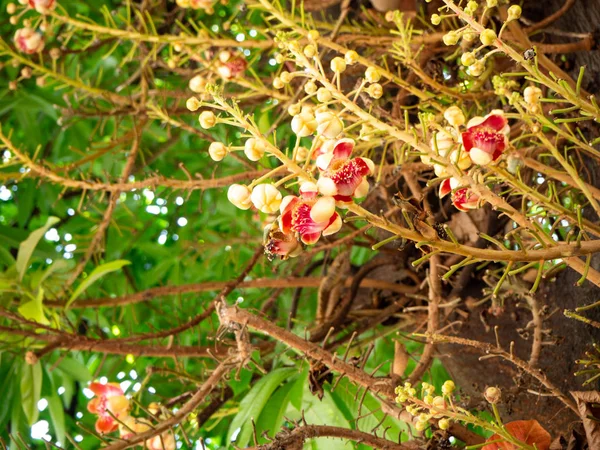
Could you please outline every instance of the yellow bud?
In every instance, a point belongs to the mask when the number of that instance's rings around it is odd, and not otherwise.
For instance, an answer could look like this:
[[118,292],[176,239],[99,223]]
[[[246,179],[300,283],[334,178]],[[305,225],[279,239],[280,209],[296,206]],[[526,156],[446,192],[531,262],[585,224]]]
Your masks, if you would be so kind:
[[328,102],[331,100],[332,96],[330,91],[324,88],[319,88],[317,91],[317,100],[323,103]]
[[320,33],[316,30],[310,30],[308,33],[308,38],[313,41],[317,41],[319,39],[320,35]]
[[368,67],[365,72],[365,78],[368,82],[373,83],[375,83],[379,81],[381,77],[381,75],[377,69],[373,67]]
[[314,45],[308,45],[306,46],[305,46],[303,51],[304,55],[308,58],[310,58],[314,57],[317,51]]
[[276,89],[282,89],[284,86],[284,84],[280,77],[275,77],[273,80],[273,87]]
[[317,92],[317,88],[316,84],[312,81],[308,81],[305,85],[304,88],[305,92],[310,95],[311,95]]
[[378,83],[372,83],[366,90],[366,91],[370,96],[371,97],[375,99],[379,99],[383,95],[383,91],[382,86]]
[[432,24],[437,26],[438,25],[441,23],[441,16],[437,14],[433,14],[430,19]]
[[359,57],[358,53],[357,52],[353,50],[349,50],[345,55],[344,60],[345,58],[345,62],[349,65],[353,65],[358,61]]
[[465,52],[461,57],[461,62],[463,65],[468,67],[472,65],[476,62],[476,58],[474,54],[471,52]]
[[202,128],[207,129],[209,129],[216,125],[217,119],[215,115],[212,111],[203,111],[199,116],[199,122]]
[[334,58],[333,58],[330,64],[331,69],[333,72],[340,73],[345,71],[346,69],[346,63],[344,59],[340,57],[336,57]]
[[515,20],[520,18],[522,13],[522,8],[518,5],[512,5],[512,6],[508,8],[508,21],[510,21]]
[[286,84],[290,83],[293,78],[293,77],[290,73],[286,71],[282,71],[279,77],[281,79],[282,83]]
[[190,97],[186,102],[186,106],[188,110],[193,111],[195,111],[199,109],[201,105],[201,104],[196,97]]
[[449,429],[450,425],[450,421],[448,419],[444,418],[442,419],[440,419],[438,423],[438,427],[442,430],[446,430]]
[[494,30],[490,29],[486,29],[481,33],[480,38],[480,40],[483,45],[492,45],[497,38],[496,32]]
[[458,41],[459,37],[458,33],[454,32],[455,31],[451,31],[449,32],[443,36],[443,41],[445,45],[449,46],[456,45]]

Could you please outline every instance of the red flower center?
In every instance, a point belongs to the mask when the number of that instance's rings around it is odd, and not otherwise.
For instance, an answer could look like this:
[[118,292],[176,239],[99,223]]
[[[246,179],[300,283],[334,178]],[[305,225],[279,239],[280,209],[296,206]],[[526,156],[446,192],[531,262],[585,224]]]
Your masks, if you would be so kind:
[[504,136],[501,134],[489,128],[479,129],[473,133],[473,140],[479,144],[479,149],[481,144],[485,144],[487,146],[495,146],[500,145],[504,143]]

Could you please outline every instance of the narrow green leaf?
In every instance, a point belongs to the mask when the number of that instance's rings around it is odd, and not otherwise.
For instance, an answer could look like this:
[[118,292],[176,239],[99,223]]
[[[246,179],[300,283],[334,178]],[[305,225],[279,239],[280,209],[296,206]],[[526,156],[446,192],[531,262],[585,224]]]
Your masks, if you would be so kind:
[[20,384],[21,402],[23,410],[28,421],[29,425],[33,425],[37,420],[39,413],[37,405],[40,399],[42,384],[42,369],[41,364],[38,360],[37,364],[31,365],[24,362],[22,367]]
[[87,278],[83,281],[78,286],[73,293],[65,306],[67,308],[76,300],[78,296],[82,293],[91,285],[100,278],[108,273],[116,271],[120,269],[124,266],[130,264],[130,262],[126,260],[117,260],[107,263],[103,264],[95,268]]
[[[269,436],[273,437],[278,433],[283,422],[283,417],[289,405],[293,389],[297,383],[290,381],[276,390],[264,407],[256,423],[257,431],[257,435],[260,436],[266,431]],[[262,439],[258,442],[262,443]]]
[[232,435],[237,434],[234,444],[238,447],[243,448],[248,444],[252,435],[252,426],[251,419],[257,420],[265,405],[273,393],[283,381],[298,373],[296,368],[279,368],[268,374],[259,380],[241,401],[239,407],[239,411],[231,423],[227,435],[227,443],[231,442]]
[[65,416],[62,402],[55,390],[52,395],[48,399],[48,406],[50,414],[57,440],[64,446],[66,442],[65,439]]
[[27,268],[28,268],[30,258],[39,242],[50,227],[59,222],[59,218],[50,216],[43,227],[37,229],[30,233],[27,239],[20,243],[16,263],[16,268],[19,275],[19,280],[22,280]]

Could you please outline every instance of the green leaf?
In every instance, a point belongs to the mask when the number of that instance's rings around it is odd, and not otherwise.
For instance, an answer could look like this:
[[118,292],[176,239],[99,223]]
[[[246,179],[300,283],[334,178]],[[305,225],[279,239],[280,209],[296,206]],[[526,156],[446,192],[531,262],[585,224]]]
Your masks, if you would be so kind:
[[34,321],[41,324],[48,325],[50,323],[46,317],[44,313],[43,306],[44,290],[40,288],[37,295],[34,299],[19,306],[18,311],[23,317],[29,320]]
[[70,264],[65,260],[60,259],[53,262],[48,267],[44,272],[35,272],[31,278],[31,283],[32,289],[36,289],[41,286],[43,282],[55,272],[60,271],[67,268]]
[[50,414],[57,440],[64,446],[66,442],[65,439],[65,418],[63,406],[62,401],[54,389],[53,393],[48,399],[48,406]]
[[37,420],[39,413],[37,405],[40,399],[42,384],[42,369],[40,361],[33,365],[23,363],[20,384],[21,402],[23,410],[28,421],[29,425],[33,425]]
[[237,436],[235,442],[236,446],[242,448],[247,445],[252,435],[252,426],[251,419],[258,419],[261,412],[273,393],[283,381],[297,373],[296,368],[281,368],[273,371],[260,379],[241,401],[239,407],[239,411],[231,423],[227,435],[227,443],[231,442],[231,436],[241,428]]
[[104,275],[118,270],[125,266],[130,264],[130,261],[124,260],[117,260],[111,262],[100,265],[94,269],[88,277],[83,281],[78,286],[73,293],[65,306],[67,309],[75,301],[80,294],[84,292],[87,288]]
[[27,239],[20,243],[16,263],[16,268],[19,275],[19,280],[22,280],[29,263],[29,261],[38,243],[50,227],[59,222],[59,218],[50,216],[43,227],[37,229],[30,233]]
[[78,381],[85,383],[91,380],[92,377],[87,367],[82,363],[71,357],[63,357],[57,366],[57,368],[66,374]]
[[283,417],[288,407],[292,393],[293,388],[296,386],[297,382],[289,382],[277,389],[266,404],[256,422],[257,432],[258,437],[262,435],[265,430],[270,437],[274,437],[280,430],[281,425],[283,422]]

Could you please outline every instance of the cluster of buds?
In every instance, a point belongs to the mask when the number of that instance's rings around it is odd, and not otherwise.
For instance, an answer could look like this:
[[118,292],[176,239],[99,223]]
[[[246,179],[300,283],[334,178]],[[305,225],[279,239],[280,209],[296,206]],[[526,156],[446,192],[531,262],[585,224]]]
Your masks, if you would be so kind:
[[203,9],[206,13],[211,14],[215,11],[213,8],[214,0],[176,0],[177,5],[182,8],[187,9],[192,9],[194,10]]
[[[108,434],[118,430],[121,439],[128,439],[134,435],[148,431],[152,428],[150,422],[130,416],[130,402],[118,383],[103,383],[94,382],[89,385],[89,389],[96,395],[87,405],[88,411],[99,416],[94,427],[99,434]],[[161,435],[152,437],[144,442],[144,448],[151,450],[175,450],[176,446],[175,438],[171,432],[166,432]],[[149,405],[148,411],[156,417],[160,419],[160,407],[155,402]]]
[[[460,58],[461,62],[467,69],[468,74],[475,77],[482,75],[485,70],[485,62],[486,56],[479,59],[476,56],[479,50],[495,44],[499,38],[495,30],[491,28],[486,28],[479,33],[468,26],[457,30],[451,30],[443,36],[443,42],[449,46],[457,45],[461,37],[468,47],[476,38],[478,34],[481,45],[481,46],[473,52],[466,51]],[[522,10],[520,6],[516,5],[512,5],[508,10],[506,23],[520,18]],[[479,2],[472,0],[466,4],[463,10],[468,16],[473,16],[479,7]],[[446,18],[455,17],[451,14],[446,16],[436,14],[431,15],[431,23],[437,26]],[[498,6],[498,0],[486,0],[486,10]],[[485,17],[485,11],[481,16]]]
[[44,48],[45,45],[43,35],[32,28],[28,27],[24,27],[17,30],[14,36],[14,42],[16,47],[20,52],[28,54],[33,54],[41,52]]
[[451,396],[455,389],[454,383],[450,380],[447,380],[442,387],[442,395],[436,395],[435,387],[429,383],[423,382],[421,386],[421,390],[420,399],[417,395],[417,389],[413,387],[411,383],[405,382],[403,386],[398,386],[395,390],[397,402],[405,405],[405,410],[415,418],[415,428],[420,431],[425,430],[429,425],[430,419],[438,419],[437,426],[443,430],[448,429],[450,425],[450,421],[443,416],[448,407],[448,397]]
[[[462,111],[456,105],[445,110],[444,117],[449,125],[437,131],[430,141],[430,146],[435,154],[462,171],[469,169],[472,164],[483,166],[497,162],[508,147],[508,136],[510,132],[510,127],[502,110],[495,110],[484,117],[474,117],[465,124],[466,119]],[[481,203],[480,199],[469,187],[461,185],[458,179],[451,177],[448,165],[443,164],[430,154],[421,155],[422,162],[433,167],[436,176],[445,178],[441,183],[439,192],[440,198],[452,193],[452,203],[459,209],[465,211],[479,207]],[[465,125],[464,131],[460,130]]]

